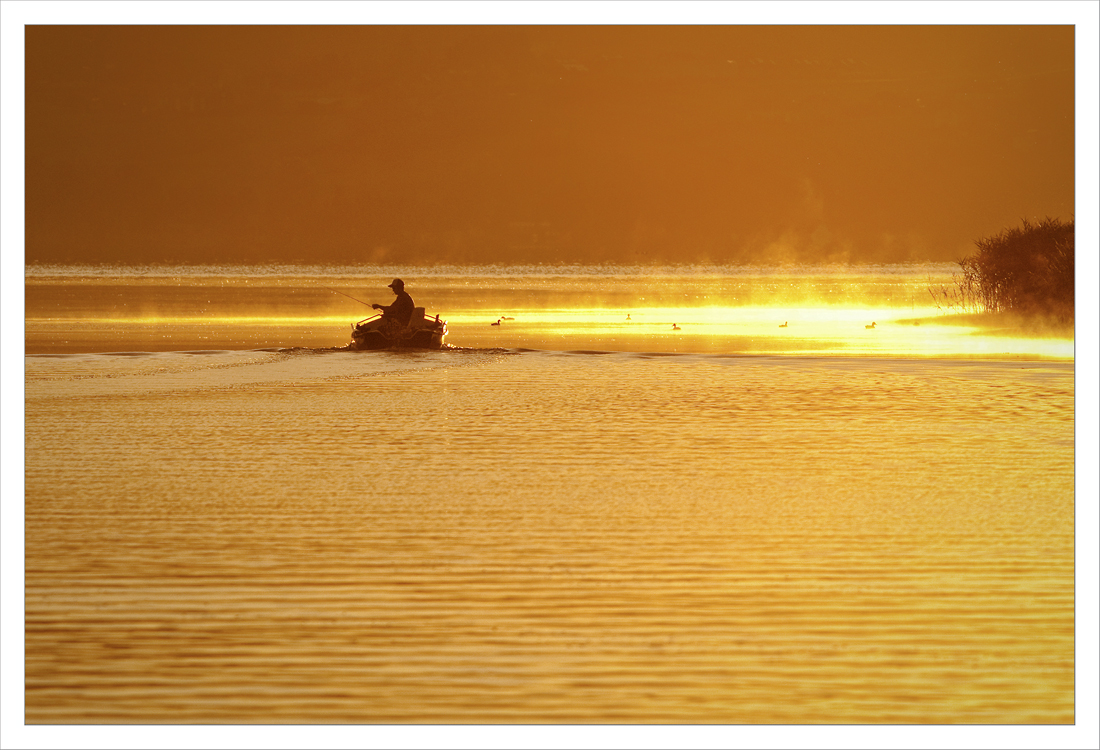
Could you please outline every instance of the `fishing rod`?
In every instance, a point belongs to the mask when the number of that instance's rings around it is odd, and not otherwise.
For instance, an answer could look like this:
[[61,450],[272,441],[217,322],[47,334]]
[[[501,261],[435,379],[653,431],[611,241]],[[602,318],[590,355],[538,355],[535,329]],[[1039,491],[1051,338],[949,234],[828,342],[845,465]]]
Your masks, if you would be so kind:
[[336,293],[354,300],[369,307],[373,307],[371,303],[367,303],[352,296],[343,292],[327,287],[322,287],[329,291]]

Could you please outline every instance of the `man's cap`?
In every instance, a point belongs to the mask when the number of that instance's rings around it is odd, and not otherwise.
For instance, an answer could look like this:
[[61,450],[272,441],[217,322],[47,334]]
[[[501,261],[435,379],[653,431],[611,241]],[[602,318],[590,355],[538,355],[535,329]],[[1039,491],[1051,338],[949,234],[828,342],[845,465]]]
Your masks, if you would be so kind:
[[394,279],[392,283],[387,286],[394,289],[403,289],[405,283],[400,279]]

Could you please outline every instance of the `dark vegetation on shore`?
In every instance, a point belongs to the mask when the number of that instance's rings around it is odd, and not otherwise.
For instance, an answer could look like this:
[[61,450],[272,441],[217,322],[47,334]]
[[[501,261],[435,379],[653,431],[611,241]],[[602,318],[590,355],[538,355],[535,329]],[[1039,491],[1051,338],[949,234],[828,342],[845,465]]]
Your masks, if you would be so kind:
[[1074,317],[1074,223],[1048,217],[1035,225],[1023,219],[1022,226],[1006,229],[997,234],[976,240],[978,252],[959,261],[962,273],[953,275],[954,288],[943,286],[928,288],[939,309],[955,313],[1002,313],[1025,317],[1045,319],[1053,323],[1072,324]]

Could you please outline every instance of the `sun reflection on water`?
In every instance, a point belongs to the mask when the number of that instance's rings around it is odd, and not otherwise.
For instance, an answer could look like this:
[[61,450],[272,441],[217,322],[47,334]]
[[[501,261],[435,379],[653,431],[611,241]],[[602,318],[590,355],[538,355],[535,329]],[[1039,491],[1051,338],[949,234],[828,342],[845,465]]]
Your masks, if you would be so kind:
[[[951,265],[905,267],[769,269],[688,267],[644,274],[642,269],[469,269],[449,275],[438,270],[395,269],[407,278],[417,304],[448,321],[450,346],[566,350],[701,352],[739,354],[977,358],[1074,358],[1073,328],[1044,338],[1023,326],[946,314],[932,305],[927,284],[950,282]],[[52,270],[27,273],[26,352],[139,350],[168,351],[196,348],[341,347],[350,342],[350,324],[374,314],[363,302],[387,303],[392,296],[381,281],[354,274],[339,278],[329,269],[299,269],[296,273],[212,276],[209,270],[172,276],[60,274]]]
[[1074,340],[1001,334],[975,326],[952,324],[934,308],[889,309],[868,307],[711,307],[645,307],[626,310],[590,309],[519,310],[498,325],[482,312],[463,312],[449,318],[451,344],[475,346],[490,344],[539,348],[558,342],[599,344],[614,350],[667,349],[674,351],[728,351],[732,353],[812,353],[930,357],[984,357],[1021,356],[1068,359],[1074,357]]

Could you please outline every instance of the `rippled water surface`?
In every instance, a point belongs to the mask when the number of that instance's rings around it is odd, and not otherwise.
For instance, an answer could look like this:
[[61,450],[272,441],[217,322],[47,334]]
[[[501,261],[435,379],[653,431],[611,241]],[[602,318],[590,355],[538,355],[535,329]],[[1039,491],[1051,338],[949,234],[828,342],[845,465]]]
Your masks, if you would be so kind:
[[347,352],[328,347],[220,347],[170,351],[128,346],[115,327],[112,354],[58,347],[26,356],[26,720],[30,723],[953,723],[1065,723],[1074,721],[1074,374],[1072,360],[744,352],[704,346],[599,347],[553,348],[471,345],[440,352]]

